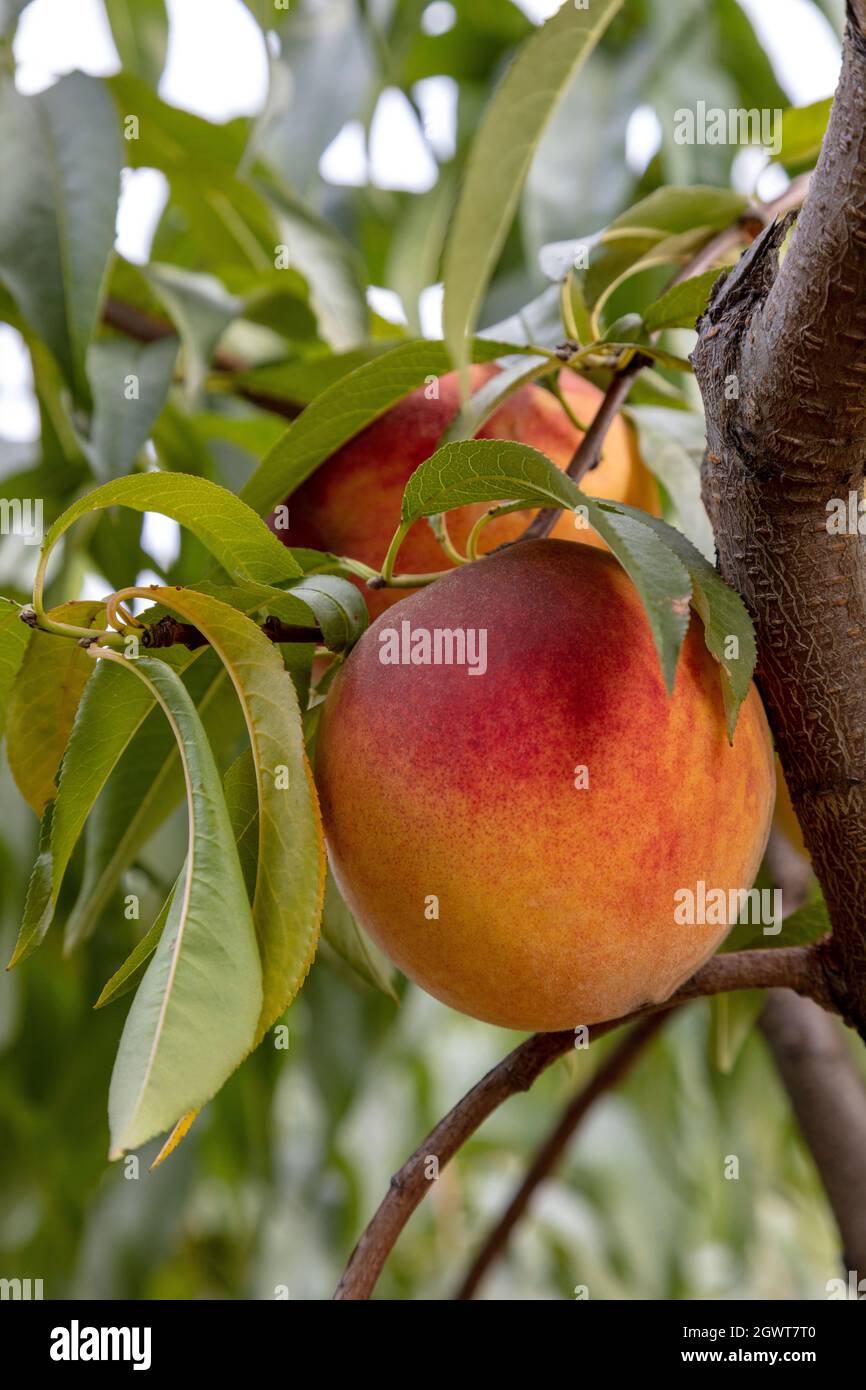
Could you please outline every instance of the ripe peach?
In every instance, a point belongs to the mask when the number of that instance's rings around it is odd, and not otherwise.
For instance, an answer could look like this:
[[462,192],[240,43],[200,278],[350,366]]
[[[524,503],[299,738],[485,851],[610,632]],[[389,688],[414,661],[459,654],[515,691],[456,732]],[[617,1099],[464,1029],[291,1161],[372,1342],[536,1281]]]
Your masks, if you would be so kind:
[[[665,689],[647,618],[631,580],[611,555],[588,545],[529,541],[450,573],[377,620],[352,653],[327,699],[320,730],[317,775],[331,860],[339,885],[362,926],[403,971],[437,998],[472,1016],[514,1029],[556,1030],[614,1017],[667,996],[716,949],[728,925],[679,925],[674,916],[677,890],[749,889],[762,857],[773,809],[774,767],[766,718],[754,687],[741,710],[732,748],[727,741],[718,667],[705,649],[701,625],[694,615],[680,658],[673,697]],[[383,664],[398,653],[406,623],[418,656],[438,632],[463,633],[478,674],[467,664]]]
[[[458,411],[460,401],[456,374],[450,373],[436,380],[437,396],[428,400],[427,387],[414,391],[335,453],[288,499],[289,527],[275,532],[287,545],[310,547],[352,557],[378,570],[399,522],[402,495],[410,474],[436,449],[441,434]],[[488,420],[477,437],[511,439],[536,447],[564,470],[583,436],[574,427],[554,395],[531,383],[512,395]],[[582,486],[593,495],[626,502],[658,515],[658,495],[655,482],[641,462],[629,427],[617,416],[607,436],[600,465],[585,476]],[[400,550],[396,567],[402,573],[426,573],[451,567],[425,519],[414,524]],[[577,419],[586,424],[593,418],[601,396],[595,385],[564,369],[559,384]],[[526,509],[491,522],[482,534],[481,548],[485,553],[521,534],[534,513]],[[447,525],[456,545],[463,551],[471,527],[489,504],[475,504],[450,514]],[[574,517],[564,511],[553,533],[558,538],[603,544],[590,529],[576,530]],[[372,591],[362,586],[373,618],[404,596],[406,590]],[[494,366],[472,367],[473,392],[498,371]]]

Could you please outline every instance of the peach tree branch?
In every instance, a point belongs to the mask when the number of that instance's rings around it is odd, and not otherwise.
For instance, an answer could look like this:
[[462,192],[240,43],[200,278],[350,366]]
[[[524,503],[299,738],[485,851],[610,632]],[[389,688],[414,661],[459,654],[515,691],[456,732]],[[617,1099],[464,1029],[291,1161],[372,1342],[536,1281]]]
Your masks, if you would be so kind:
[[536,1190],[552,1172],[564,1154],[574,1133],[595,1102],[619,1083],[637,1062],[651,1041],[663,1027],[669,1015],[663,1010],[640,1020],[629,1029],[614,1051],[610,1053],[587,1084],[579,1090],[566,1107],[557,1123],[538,1150],[522,1181],[502,1214],[484,1240],[455,1297],[462,1302],[474,1298],[481,1283],[490,1268],[505,1251],[511,1233],[526,1212]]
[[[440,1171],[493,1112],[511,1096],[529,1089],[541,1073],[575,1044],[574,1031],[535,1034],[512,1051],[455,1105],[391,1180],[389,1190],[356,1246],[333,1297],[337,1300],[361,1300],[370,1298],[387,1257],[411,1215],[429,1191],[428,1160],[435,1156]],[[666,1002],[647,1006],[624,1018],[592,1025],[589,1031],[591,1041],[625,1024],[668,1009],[693,999],[729,991],[767,987],[788,987],[829,1009],[835,1008],[828,991],[822,960],[823,942],[813,946],[744,951],[714,956]]]

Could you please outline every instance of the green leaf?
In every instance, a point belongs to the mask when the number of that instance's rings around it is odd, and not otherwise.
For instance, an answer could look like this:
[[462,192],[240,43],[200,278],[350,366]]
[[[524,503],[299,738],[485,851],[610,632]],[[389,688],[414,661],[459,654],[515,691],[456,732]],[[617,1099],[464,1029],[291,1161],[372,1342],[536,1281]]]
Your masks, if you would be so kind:
[[168,18],[164,0],[105,0],[108,17],[123,68],[132,71],[152,85],[157,85],[165,64],[168,40]]
[[226,772],[224,783],[226,799],[248,895],[251,901],[254,897],[258,868],[259,819],[258,782],[251,749],[247,747],[234,761]]
[[41,818],[36,859],[28,884],[19,936],[13,955],[6,968],[10,969],[33,950],[39,939],[36,934],[40,925],[46,918],[46,911],[50,900],[52,881],[52,868],[51,845],[54,810],[54,801],[48,801]]
[[142,273],[167,310],[178,329],[184,346],[185,380],[187,394],[192,400],[200,393],[216,346],[229,325],[242,311],[243,301],[229,293],[215,277],[186,270],[167,264],[150,264]]
[[712,997],[710,1001],[712,1047],[715,1066],[724,1075],[731,1075],[736,1061],[753,1030],[766,1002],[766,990],[756,989]]
[[290,265],[300,272],[309,283],[310,299],[322,336],[336,352],[346,352],[364,343],[368,335],[368,311],[366,303],[366,275],[364,262],[350,242],[338,231],[304,205],[272,177],[263,185],[277,211],[279,241],[287,247]]
[[504,367],[464,401],[459,411],[441,437],[439,445],[462,440],[471,440],[496,410],[517,391],[540,376],[551,372],[553,365],[549,358],[525,357],[523,359]]
[[621,341],[611,341],[603,340],[598,347],[598,352],[611,352],[617,354],[624,353],[630,349],[633,354],[638,352],[642,355],[673,371],[692,374],[693,370],[691,363],[686,359],[677,356],[652,344]]
[[230,574],[262,583],[299,576],[300,570],[288,551],[243,501],[215,483],[186,474],[155,472],[116,479],[82,496],[57,519],[46,534],[42,550],[45,555],[77,519],[91,512],[119,504],[141,512],[158,512],[172,518],[191,531]]
[[325,574],[309,574],[285,590],[266,585],[246,583],[229,587],[204,583],[192,586],[196,592],[207,593],[243,613],[264,612],[290,625],[320,627],[324,644],[333,652],[343,652],[352,647],[369,625],[369,615],[363,598],[356,586],[342,577]]
[[212,122],[162,101],[150,85],[139,77],[125,71],[107,78],[107,85],[115,101],[121,120],[134,113],[139,119],[138,139],[127,140],[126,162],[133,167],[154,167],[170,175],[186,164],[201,170],[206,178],[212,179],[216,168],[229,172],[235,170],[243,157],[249,133],[249,120],[240,117],[225,123]]
[[[21,794],[39,817],[57,792],[55,780],[82,693],[93,671],[92,661],[77,643],[40,631],[33,631],[9,700],[6,736],[9,765]],[[94,602],[70,602],[48,612],[52,619],[82,627],[100,628],[104,621],[105,605]]]
[[542,453],[524,444],[499,439],[457,441],[442,446],[416,469],[407,482],[402,502],[401,521],[405,523],[476,502],[493,501],[519,501],[539,507],[553,506],[572,509],[582,501],[582,495],[571,480]]
[[605,503],[604,507],[630,516],[652,531],[674,552],[688,572],[691,583],[692,601],[703,623],[706,647],[720,664],[729,740],[732,740],[740,707],[748,694],[757,659],[757,651],[753,624],[744,603],[735,590],[728,586],[714,567],[684,535],[664,522],[626,505]]
[[12,687],[23,661],[30,637],[30,630],[20,619],[21,607],[7,598],[0,598],[0,738],[5,728],[8,703]]
[[[303,193],[317,185],[319,157],[348,121],[365,110],[371,115],[377,92],[370,85],[379,78],[371,24],[381,25],[381,37],[392,47],[391,12],[380,11],[375,19],[360,6],[340,0],[325,6],[281,2],[278,9],[273,0],[254,0],[263,27],[278,31],[279,54],[271,57],[269,99],[255,135],[270,168],[278,170],[289,186]],[[410,22],[417,28],[417,13]],[[298,138],[299,127],[303,127],[303,139]]]
[[[387,411],[393,405],[425,382],[426,377],[442,376],[450,370],[450,359],[443,342],[406,342],[353,371],[322,392],[300,416],[263,461],[239,494],[256,512],[266,513],[289,496],[318,466],[348,440]],[[473,360],[483,362],[524,350],[507,344],[478,339],[474,346]]]
[[781,924],[781,931],[776,933],[768,932],[751,921],[737,923],[726,938],[721,949],[725,953],[746,949],[763,948],[772,949],[795,946],[808,946],[818,941],[832,931],[832,927],[826,903],[821,895],[813,901],[785,917]]
[[314,785],[304,749],[300,712],[294,686],[277,650],[251,620],[213,597],[190,590],[159,589],[139,591],[141,596],[152,598],[204,633],[226,667],[241,704],[253,754],[258,787],[259,819],[258,866],[253,913],[262,961],[263,999],[257,1041],[285,1010],[303,982],[315,952],[324,886],[324,846]]
[[[65,923],[64,952],[68,954],[92,933],[127,867],[133,862],[140,847],[147,842],[182,799],[184,788],[182,765],[176,745],[160,711],[155,708],[132,739],[95,804],[87,826],[84,868],[79,895]],[[191,666],[185,681],[215,756],[219,759],[230,751],[242,728],[237,701],[222,665],[213,653],[204,651],[201,659]],[[53,908],[68,864],[73,829],[67,813],[67,802],[78,759],[78,742],[76,738],[75,763],[63,769],[61,806],[56,816]]]
[[394,986],[395,969],[389,960],[363,932],[342,897],[329,869],[327,874],[322,922],[322,936],[349,969],[363,981],[397,1002],[398,998]]
[[[212,412],[201,412],[195,415],[183,417],[185,424],[193,431],[200,441],[222,441],[248,454],[257,463],[285,432],[285,422],[278,417],[263,410],[258,410],[248,415],[230,415]],[[181,471],[191,471],[188,466]]]
[[53,351],[77,395],[86,400],[85,353],[96,326],[105,276],[113,245],[121,163],[121,149],[115,111],[102,82],[74,72],[35,97],[17,94],[10,79],[0,80],[0,185],[4,192],[0,208],[0,274],[28,323]]
[[712,530],[701,496],[700,468],[706,445],[704,417],[691,410],[679,410],[656,406],[629,406],[626,413],[636,429],[640,457],[647,467],[662,484],[671,499],[680,527],[701,553],[710,560],[714,557],[715,548]]
[[640,594],[650,625],[668,692],[672,694],[680,649],[688,627],[690,586],[689,575],[674,550],[643,522],[651,520],[636,509],[629,509],[629,516],[607,504],[584,496],[590,522],[626,571]]
[[[137,810],[127,813],[118,839],[109,802],[104,812],[109,824],[100,828],[101,811],[91,832],[94,844],[88,848],[83,888],[67,923],[67,949],[88,930],[93,917],[128,862],[137,831],[144,835],[154,828],[161,804],[170,807],[177,771],[176,752],[153,769],[151,784],[136,781],[136,772],[144,779],[148,755],[155,757],[149,734],[135,751],[131,751],[154,708],[153,696],[144,684],[132,685],[112,663],[100,663],[87,685],[77,711],[62,766],[51,846],[52,885],[43,916],[25,919],[11,964],[15,964],[37,948],[49,928],[69,861],[88,816],[113,772],[128,757],[126,769],[121,766],[120,791],[127,787]],[[213,721],[226,729],[214,728],[213,738],[218,744],[221,733],[234,727],[223,700],[224,669],[207,671],[211,659],[205,647],[191,652],[181,648],[165,649],[161,659],[185,676],[209,731]],[[308,597],[296,600],[290,593],[256,585],[228,588],[204,584],[201,588],[234,605],[240,612],[256,612],[273,601],[286,621],[302,622],[314,616]],[[352,599],[342,615],[336,611],[328,619],[335,640],[351,626]],[[144,621],[153,621],[161,612],[156,608]],[[339,593],[352,586],[341,580]],[[81,649],[53,639],[65,648]]]
[[190,696],[173,670],[161,661],[143,657],[128,663],[129,670],[146,683],[171,723],[184,762],[189,820],[189,843],[183,890],[174,895],[163,935],[137,991],[124,1026],[110,1086],[109,1115],[113,1158],[166,1130],[213,1095],[252,1048],[262,1001],[261,971],[253,923],[218,771]]
[[728,74],[735,85],[739,100],[736,104],[746,109],[780,108],[788,104],[789,95],[777,79],[773,64],[751,21],[738,0],[712,0],[716,34],[711,33],[711,25],[700,27],[710,31],[707,35],[709,45],[716,44],[716,49],[705,49],[708,54],[717,53],[723,71]]
[[799,909],[785,918],[779,938],[760,937],[763,944],[794,946],[807,946],[819,940],[831,932],[832,926],[826,902],[821,898]]
[[[154,708],[154,699],[148,687],[130,682],[114,663],[99,663],[94,672],[92,661],[73,644],[54,638],[55,644],[65,650],[73,648],[84,656],[92,673],[77,709],[62,764],[53,820],[51,847],[51,888],[44,915],[37,920],[26,915],[10,965],[25,958],[38,946],[48,930],[68,863],[88,815],[112,771],[135,735]],[[165,654],[165,661],[182,671],[203,655],[202,650],[191,653],[170,651]]]
[[588,57],[621,5],[621,0],[595,0],[590,10],[566,4],[530,37],[494,94],[474,141],[445,252],[445,336],[454,363],[463,375],[469,359],[467,340],[474,329],[483,297],[501,252],[536,147],[564,91]]
[[[782,115],[782,132],[781,151],[777,157],[786,165],[794,167],[814,162],[820,152],[827,126],[832,105],[832,97],[801,107],[787,108]],[[774,141],[779,133],[774,129]]]
[[390,341],[370,343],[345,353],[335,353],[268,364],[231,376],[226,383],[235,391],[245,391],[301,406],[307,405],[318,395],[357,368],[393,349],[400,344]]
[[716,267],[697,276],[691,277],[675,285],[647,308],[643,314],[643,321],[646,329],[651,332],[674,327],[694,328],[696,319],[705,312],[710,292],[720,272]]
[[[589,268],[585,273],[587,302],[593,306],[611,284],[639,261],[655,254],[667,242],[669,250],[697,250],[717,232],[735,220],[748,206],[747,198],[730,190],[701,185],[686,187],[669,185],[658,189],[621,214],[605,229],[591,253]],[[682,239],[670,246],[673,238]]]
[[[397,1001],[393,985],[394,970],[389,961],[361,931],[339,893],[329,868],[326,877],[321,929],[323,937],[356,976]],[[229,768],[225,778],[225,792],[248,892],[252,896],[256,880],[258,861],[258,802],[255,769],[249,748]]]
[[[348,651],[357,641],[369,625],[369,614],[362,595],[356,587],[344,578],[325,574],[309,575],[286,591],[284,596],[303,602],[313,614],[322,632],[324,643],[332,653]],[[280,599],[272,596],[267,603],[268,611],[288,622]]]
[[521,443],[496,440],[471,440],[444,445],[417,468],[407,483],[403,500],[401,522],[405,526],[422,516],[432,515],[476,501],[519,502],[527,505],[583,508],[590,524],[603,537],[634,583],[644,604],[668,690],[672,690],[680,647],[688,625],[689,577],[677,554],[642,522],[649,519],[634,509],[620,509],[587,496],[543,454]]
[[123,963],[106,983],[93,1007],[99,1009],[137,988],[145,972],[148,962],[157,948],[177,891],[182,887],[186,870],[185,866],[154,922]]
[[164,404],[172,382],[178,344],[175,338],[167,338],[144,346],[127,339],[115,338],[94,342],[88,351],[87,366],[94,403],[94,411],[91,443],[95,470],[101,479],[112,479],[131,470]]

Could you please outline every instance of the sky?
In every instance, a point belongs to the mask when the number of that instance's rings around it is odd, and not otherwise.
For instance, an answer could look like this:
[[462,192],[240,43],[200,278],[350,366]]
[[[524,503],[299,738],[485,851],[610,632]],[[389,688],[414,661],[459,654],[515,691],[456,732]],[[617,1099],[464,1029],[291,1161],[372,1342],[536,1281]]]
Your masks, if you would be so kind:
[[[267,52],[261,31],[242,0],[167,0],[171,21],[169,52],[159,90],[163,99],[215,121],[259,112],[267,90]],[[117,71],[119,62],[101,0],[31,0],[21,19],[15,41],[16,79],[19,88],[29,94],[44,89],[64,73],[77,68],[98,76]],[[436,165],[406,98],[393,89],[383,92],[373,121],[368,159],[359,122],[349,122],[323,154],[319,171],[335,184],[374,183],[382,187],[424,191],[435,179]],[[799,105],[832,95],[838,73],[838,44],[829,24],[807,0],[740,0],[765,44],[777,71]],[[144,262],[168,192],[163,175],[152,169],[125,172],[117,225],[117,247],[129,260]],[[16,333],[0,324],[0,436],[24,441],[37,437],[38,420],[30,386],[29,363]],[[429,141],[441,158],[453,150],[456,92],[452,79],[436,76],[417,86]],[[651,158],[658,140],[657,119],[648,107],[633,114],[628,131],[627,156],[630,167],[640,170]],[[454,21],[449,0],[435,0],[424,9],[423,23],[428,32],[444,32]],[[440,332],[441,292],[432,285],[422,300],[423,328],[434,337]],[[373,287],[369,298],[376,309],[394,320],[401,318],[401,304],[391,292]],[[560,0],[516,0],[529,17],[538,23],[559,8]],[[760,154],[744,150],[739,175],[750,191],[760,166]]]

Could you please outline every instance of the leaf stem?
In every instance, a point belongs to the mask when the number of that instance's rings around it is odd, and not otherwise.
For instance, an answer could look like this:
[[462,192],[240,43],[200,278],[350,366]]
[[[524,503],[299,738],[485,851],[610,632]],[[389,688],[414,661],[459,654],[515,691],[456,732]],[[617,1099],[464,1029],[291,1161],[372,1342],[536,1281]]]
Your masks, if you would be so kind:
[[401,521],[389,545],[379,576],[385,585],[391,585],[396,558],[400,548],[412,524],[412,521]]
[[467,561],[474,562],[479,558],[477,548],[483,530],[491,521],[509,513],[526,509],[526,502],[515,502],[493,507],[479,517],[472,528],[467,541]]

